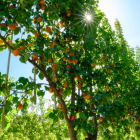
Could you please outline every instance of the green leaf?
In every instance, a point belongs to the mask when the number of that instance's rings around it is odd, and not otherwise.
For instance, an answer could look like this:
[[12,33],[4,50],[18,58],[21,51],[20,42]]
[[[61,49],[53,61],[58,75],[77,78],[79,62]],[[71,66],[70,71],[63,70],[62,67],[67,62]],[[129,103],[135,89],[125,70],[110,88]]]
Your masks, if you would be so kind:
[[25,63],[26,63],[25,58],[22,56],[19,58],[20,62]]
[[31,54],[27,53],[24,55],[25,61],[25,62],[29,59],[30,55]]
[[79,117],[84,120],[88,119],[87,118],[84,112],[80,112]]
[[21,85],[17,85],[16,88],[17,89],[23,89],[23,85],[19,84]]
[[14,31],[14,35],[20,34],[19,33],[21,30],[20,26],[19,28],[18,26]]
[[44,78],[43,74],[42,73],[38,73],[40,74],[38,75],[41,80],[45,79]]
[[38,96],[42,96],[42,98],[45,94],[46,93],[42,90],[38,91],[37,94]]
[[18,97],[13,97],[13,102],[18,102],[19,97],[18,99]]

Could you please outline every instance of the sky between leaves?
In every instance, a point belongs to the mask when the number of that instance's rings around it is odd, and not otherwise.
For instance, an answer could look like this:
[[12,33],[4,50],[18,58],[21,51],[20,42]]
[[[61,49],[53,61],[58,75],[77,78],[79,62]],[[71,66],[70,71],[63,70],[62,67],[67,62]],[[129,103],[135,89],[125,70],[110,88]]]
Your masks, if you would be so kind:
[[[100,8],[102,12],[104,12],[110,23],[113,29],[116,29],[114,28],[114,24],[116,17],[120,21],[123,31],[124,37],[127,41],[130,46],[131,47],[135,48],[137,45],[140,46],[140,4],[140,0],[100,0],[99,5],[99,10]],[[27,64],[24,64],[19,61],[19,57],[16,57],[11,54],[10,68],[9,75],[10,77],[14,77],[16,81],[18,78],[23,76],[27,78],[29,78],[29,76],[33,77],[33,73],[31,72],[33,67],[32,65],[27,62]],[[8,54],[8,49],[7,49],[2,52],[0,52],[0,72],[2,72],[2,74],[6,73],[7,68]],[[45,97],[45,99],[51,99],[51,94],[48,92],[46,92]],[[46,81],[45,79],[42,81],[37,78],[37,83],[45,83]]]

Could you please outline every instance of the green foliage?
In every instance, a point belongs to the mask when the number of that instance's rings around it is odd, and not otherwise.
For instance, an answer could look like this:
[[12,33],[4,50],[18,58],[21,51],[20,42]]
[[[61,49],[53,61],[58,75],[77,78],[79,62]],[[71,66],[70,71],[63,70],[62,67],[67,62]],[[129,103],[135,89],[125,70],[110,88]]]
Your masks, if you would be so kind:
[[[0,75],[0,96],[4,96],[6,90],[7,90],[6,109],[6,115],[11,111],[14,104],[17,108],[22,101],[23,107],[21,111],[26,116],[19,116],[16,118],[19,122],[18,128],[13,127],[18,133],[22,131],[23,133],[23,125],[27,130],[27,124],[29,124],[30,131],[26,132],[27,137],[33,139],[41,139],[41,137],[34,137],[42,135],[48,139],[62,139],[62,134],[58,133],[59,120],[65,119],[66,123],[72,123],[73,130],[77,130],[76,137],[79,139],[84,137],[86,132],[92,135],[97,134],[97,126],[104,140],[105,139],[114,139],[116,135],[121,134],[116,138],[120,139],[125,137],[130,134],[130,129],[138,128],[140,118],[139,101],[140,97],[139,93],[140,89],[140,69],[139,65],[140,59],[140,51],[138,46],[135,54],[134,50],[130,48],[123,36],[121,26],[118,20],[115,21],[115,31],[113,31],[106,17],[98,8],[98,1],[92,0],[68,0],[70,1],[62,0],[45,0],[45,7],[44,11],[41,4],[39,4],[38,0],[31,0],[28,2],[24,0],[19,1],[11,0],[11,2],[3,0],[0,3],[0,21],[1,23],[0,30],[5,33],[5,36],[0,35],[0,39],[3,40],[6,47],[2,47],[0,51],[3,51],[7,47],[12,50],[18,49],[20,56],[20,62],[25,63],[28,61],[36,67],[36,75],[42,80],[45,78],[50,85],[45,87],[46,91],[53,92],[52,99],[54,99],[54,93],[58,103],[62,104],[62,109],[58,109],[58,108],[50,110],[45,114],[45,119],[50,118],[50,124],[52,128],[49,128],[52,137],[49,137],[40,116],[36,115],[31,115],[26,114],[29,104],[29,101],[33,102],[34,97],[31,95],[35,85],[38,88],[36,89],[38,97],[43,97],[46,92],[41,89],[43,85],[34,83],[32,78],[29,80],[21,76],[18,81],[9,83],[6,80],[6,75]],[[10,23],[17,26],[12,34],[16,35],[28,33],[24,40],[18,38],[11,43],[13,43],[10,47],[7,42],[10,38],[11,31],[9,27]],[[85,15],[84,10],[92,14],[92,19],[89,23],[85,19]],[[11,95],[12,87],[24,92],[21,94],[15,93],[15,95]],[[75,120],[70,120],[71,115],[75,116]],[[67,83],[67,87],[62,86],[65,81]],[[11,126],[8,131],[14,131]],[[56,131],[52,134],[52,132],[54,126]],[[48,31],[46,27],[50,27],[51,31]],[[19,47],[24,45],[24,50]],[[22,121],[24,119],[26,120],[24,125]],[[64,92],[59,93],[60,89]],[[51,85],[52,91],[49,90]],[[34,129],[31,127],[35,124]],[[61,23],[58,27],[57,23]],[[39,33],[38,37],[35,33]],[[47,37],[43,37],[46,33]],[[37,129],[37,133],[35,133],[35,129]],[[78,114],[78,109],[81,112]],[[132,135],[130,138],[134,139]],[[39,20],[41,17],[41,23]],[[32,71],[34,74],[34,69]]]

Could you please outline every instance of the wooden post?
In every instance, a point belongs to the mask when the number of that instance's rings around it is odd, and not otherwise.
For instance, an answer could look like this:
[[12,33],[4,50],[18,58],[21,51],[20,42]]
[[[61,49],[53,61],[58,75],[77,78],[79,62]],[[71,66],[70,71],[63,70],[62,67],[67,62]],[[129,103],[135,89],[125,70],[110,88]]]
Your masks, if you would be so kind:
[[[5,113],[5,109],[7,94],[7,88],[8,80],[9,70],[10,60],[11,54],[11,50],[9,49],[8,61],[7,66],[7,71],[6,78],[5,82],[6,82],[5,90],[5,94],[4,99],[2,112],[2,116],[1,129],[5,128],[4,127]],[[11,41],[10,45],[12,45],[13,35],[13,31],[11,37]]]
[[[34,87],[34,103],[36,106],[36,85]],[[34,79],[35,85],[36,83],[36,67],[34,65]]]
[[[54,29],[53,38],[54,36],[53,42],[53,46],[54,48],[55,35],[55,20],[54,23]],[[54,107],[56,110],[56,103],[57,105],[56,99],[56,95],[54,93]],[[53,72],[53,82],[55,82],[55,79],[54,74],[55,76],[54,69]],[[54,56],[55,57],[54,53],[53,52],[53,64],[55,64],[54,58],[55,60]]]

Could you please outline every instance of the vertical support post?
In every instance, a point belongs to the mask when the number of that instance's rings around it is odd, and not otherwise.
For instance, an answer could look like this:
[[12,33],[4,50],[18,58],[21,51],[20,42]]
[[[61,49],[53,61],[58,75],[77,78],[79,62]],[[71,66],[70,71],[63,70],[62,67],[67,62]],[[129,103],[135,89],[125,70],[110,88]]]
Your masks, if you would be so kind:
[[[36,85],[34,87],[34,103],[36,106]],[[36,83],[36,67],[34,65],[34,79],[35,85]]]
[[[55,20],[54,23],[54,27],[53,40],[53,46],[54,48],[55,35]],[[56,103],[57,105],[56,99],[56,95],[54,93],[54,107],[56,110]],[[53,82],[55,82],[55,77],[54,76],[55,74],[53,69]],[[55,60],[54,56],[55,58],[54,52],[53,54],[53,65],[55,63],[54,58]]]
[[[8,78],[9,72],[10,60],[11,54],[11,50],[9,49],[8,59],[7,68],[6,80],[4,81],[6,82],[5,93],[3,107],[2,112],[2,116],[1,129],[5,128],[4,127],[5,113],[5,109],[7,94],[7,90]],[[11,41],[10,45],[12,45],[13,35],[13,31],[11,37]]]

